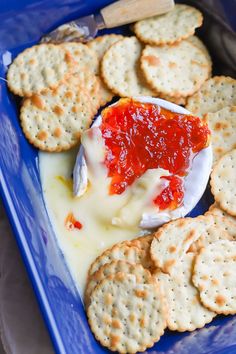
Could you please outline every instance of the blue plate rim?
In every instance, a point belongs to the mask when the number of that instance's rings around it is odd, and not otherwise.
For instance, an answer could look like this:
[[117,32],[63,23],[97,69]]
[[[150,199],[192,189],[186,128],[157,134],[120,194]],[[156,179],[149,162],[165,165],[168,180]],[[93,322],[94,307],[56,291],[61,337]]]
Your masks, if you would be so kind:
[[19,220],[13,203],[6,186],[5,180],[1,170],[1,175],[0,192],[1,196],[4,206],[6,212],[12,229],[14,234],[14,238],[21,254],[24,265],[35,295],[37,301],[43,317],[56,352],[61,354],[66,353],[65,348],[60,336],[57,324],[55,323],[55,319],[53,315],[45,292],[40,278],[36,268],[35,263],[33,257],[25,240],[25,235],[21,228],[21,224]]

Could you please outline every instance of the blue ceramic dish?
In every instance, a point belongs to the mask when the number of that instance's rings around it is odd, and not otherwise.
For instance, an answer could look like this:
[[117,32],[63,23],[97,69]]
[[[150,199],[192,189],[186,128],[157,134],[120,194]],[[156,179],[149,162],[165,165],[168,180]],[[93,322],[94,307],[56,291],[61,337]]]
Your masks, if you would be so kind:
[[[107,353],[95,340],[89,328],[81,300],[77,292],[55,239],[43,201],[38,168],[38,158],[37,151],[26,140],[21,130],[18,118],[18,100],[9,93],[4,79],[9,61],[25,48],[34,45],[42,35],[63,22],[95,12],[112,1],[108,0],[9,0],[1,0],[0,5],[0,152],[1,194],[13,228],[17,242],[33,286],[54,346],[57,353],[78,354]],[[210,353],[236,353],[236,317],[218,317],[208,326],[200,330],[185,334],[167,332],[156,346],[150,349],[148,353],[193,353],[197,354]],[[206,192],[204,196],[191,215],[197,215],[203,213],[212,202],[210,193]],[[232,12],[236,12],[235,1],[230,1],[230,21],[232,21]],[[226,1],[221,0],[225,10],[227,14]],[[120,28],[121,32],[126,29]]]

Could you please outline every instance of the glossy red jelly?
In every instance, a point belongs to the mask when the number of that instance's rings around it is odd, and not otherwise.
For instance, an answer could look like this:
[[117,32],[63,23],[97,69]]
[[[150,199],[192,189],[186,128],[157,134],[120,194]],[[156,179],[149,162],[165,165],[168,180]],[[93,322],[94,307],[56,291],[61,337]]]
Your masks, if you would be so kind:
[[108,176],[111,177],[110,194],[120,194],[148,169],[161,168],[168,170],[175,178],[165,178],[169,180],[169,186],[164,189],[161,194],[154,199],[155,204],[159,206],[160,209],[175,208],[181,204],[184,194],[184,187],[181,178],[176,177],[186,175],[194,157],[199,151],[208,145],[210,131],[207,126],[197,117],[172,112],[154,104],[148,103],[142,103],[129,99],[121,99],[118,104],[104,109],[102,113],[102,122],[101,127],[102,135],[105,141],[106,151],[105,163],[108,169]]
[[164,209],[168,208],[172,210],[179,206],[182,202],[184,197],[184,191],[183,180],[177,176],[164,176],[160,178],[170,181],[169,182],[169,185],[165,188],[163,190],[154,200],[154,204],[158,205],[160,210],[164,210]]

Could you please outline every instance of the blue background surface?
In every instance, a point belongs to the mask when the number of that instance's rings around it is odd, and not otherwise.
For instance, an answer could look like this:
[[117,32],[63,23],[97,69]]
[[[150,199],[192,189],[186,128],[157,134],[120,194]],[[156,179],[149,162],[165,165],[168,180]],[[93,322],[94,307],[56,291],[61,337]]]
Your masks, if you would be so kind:
[[[38,153],[26,140],[21,130],[18,118],[19,100],[12,96],[8,91],[4,80],[7,68],[5,64],[8,56],[14,57],[26,47],[33,45],[44,34],[63,22],[94,12],[112,1],[106,0],[93,1],[73,0],[7,0],[1,0],[0,5],[0,162],[1,194],[16,237],[17,242],[28,272],[57,353],[78,354],[102,353],[107,352],[95,340],[89,329],[81,300],[72,280],[56,242],[43,201],[38,169]],[[156,346],[147,351],[150,353],[187,353],[201,354],[206,353],[236,353],[236,317],[218,317],[211,324],[200,330],[184,334],[167,332]],[[231,24],[235,25],[236,2],[232,1],[223,1],[218,3],[228,16]],[[208,189],[194,211],[190,215],[195,216],[204,212],[212,202],[212,197]],[[125,27],[118,30],[119,32],[128,31]]]

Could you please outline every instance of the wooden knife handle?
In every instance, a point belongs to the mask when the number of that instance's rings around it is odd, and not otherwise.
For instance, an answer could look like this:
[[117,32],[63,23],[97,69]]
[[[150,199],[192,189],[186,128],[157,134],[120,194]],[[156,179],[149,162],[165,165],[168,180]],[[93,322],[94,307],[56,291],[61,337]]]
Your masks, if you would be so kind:
[[127,24],[149,17],[156,15],[165,13],[173,9],[174,5],[174,0],[119,0],[109,5],[101,10],[101,12],[106,28],[112,28],[118,26]]

